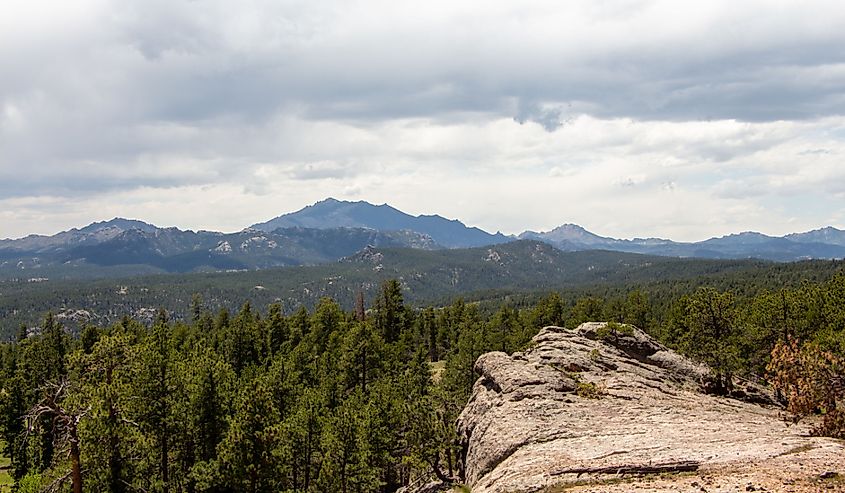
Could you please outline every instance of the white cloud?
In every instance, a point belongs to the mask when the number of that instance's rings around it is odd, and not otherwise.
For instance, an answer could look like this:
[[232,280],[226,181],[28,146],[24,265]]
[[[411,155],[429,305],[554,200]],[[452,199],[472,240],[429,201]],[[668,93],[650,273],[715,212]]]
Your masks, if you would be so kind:
[[[387,202],[411,213],[438,213],[489,229],[517,233],[524,229],[550,229],[564,222],[577,222],[600,233],[625,237],[649,235],[691,240],[738,230],[755,229],[784,234],[783,213],[795,218],[789,228],[820,226],[824,218],[794,210],[775,213],[761,204],[787,195],[839,208],[835,183],[845,183],[845,170],[836,164],[845,144],[825,137],[818,131],[840,121],[758,124],[640,122],[632,126],[627,120],[602,120],[581,116],[563,131],[550,133],[539,126],[522,126],[506,118],[482,124],[443,125],[425,120],[395,120],[370,126],[300,121],[285,124],[302,132],[298,146],[265,146],[262,139],[242,138],[246,145],[238,150],[239,160],[192,160],[184,155],[154,156],[161,161],[138,161],[150,165],[119,169],[113,179],[168,183],[39,200],[20,198],[0,201],[0,208],[18,212],[4,215],[4,223],[18,224],[22,231],[50,232],[115,214],[143,218],[162,225],[233,231],[329,196]],[[730,144],[734,156],[715,155],[699,146],[714,134]],[[75,204],[72,222],[67,213],[51,220],[45,211],[66,202]],[[772,133],[788,137],[760,151],[754,136]],[[801,153],[802,149],[824,147],[828,153]],[[322,139],[304,138],[319,133]],[[307,161],[309,155],[324,159]]]

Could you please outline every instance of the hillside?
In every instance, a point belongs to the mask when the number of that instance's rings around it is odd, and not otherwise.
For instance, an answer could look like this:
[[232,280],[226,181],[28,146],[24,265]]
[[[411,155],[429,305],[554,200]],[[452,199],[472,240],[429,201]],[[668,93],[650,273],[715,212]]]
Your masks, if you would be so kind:
[[[470,483],[474,491],[565,491],[628,491],[636,485],[652,491],[743,491],[781,490],[782,485],[800,493],[842,483],[822,467],[841,467],[842,442],[806,438],[807,426],[785,428],[776,413],[735,399],[771,402],[771,393],[738,377],[759,374],[785,334],[779,318],[785,309],[802,337],[830,346],[839,343],[845,282],[841,262],[776,263],[664,259],[611,252],[561,252],[541,243],[524,241],[494,247],[447,251],[367,248],[333,265],[222,274],[169,275],[137,280],[78,283],[0,283],[0,301],[31,287],[42,297],[23,297],[2,308],[8,320],[44,305],[56,313],[20,330],[3,347],[0,377],[9,398],[0,402],[3,421],[14,425],[28,408],[58,401],[78,417],[81,444],[72,463],[79,464],[88,491],[112,491],[110,477],[154,491],[167,472],[185,477],[203,473],[212,487],[223,484],[233,491],[342,491],[352,466],[360,491],[395,491],[423,483],[433,474]],[[599,298],[550,292],[526,305],[517,291],[487,310],[482,304],[456,299],[447,304],[420,304],[425,278],[444,293],[481,286],[539,285],[543,272],[553,272],[566,289],[623,289],[622,296]],[[6,443],[26,443],[27,455],[12,455],[11,472],[19,479],[32,470],[28,459],[63,449],[51,447],[51,419],[28,429],[10,425],[1,430]],[[733,400],[701,394],[701,382],[724,382],[725,372],[712,373],[666,348],[670,347],[725,370],[720,354],[737,355],[733,384],[717,387]],[[359,280],[371,283],[399,273],[401,280],[367,288],[363,310],[343,299],[347,311],[331,298],[321,298],[309,312],[289,300],[314,300],[332,290],[348,295]],[[113,471],[107,459],[125,451],[137,451],[137,461],[151,467]],[[68,471],[64,453],[33,478],[43,484]],[[119,413],[117,442],[103,439],[104,426],[110,405]],[[578,325],[597,318],[638,324],[667,346],[628,326]],[[241,472],[255,463],[245,448],[268,458],[257,479]],[[637,480],[635,472],[670,470],[683,466],[686,474]],[[649,303],[661,291],[670,293],[670,305],[658,308]],[[791,374],[795,361],[790,353],[773,359]],[[166,445],[155,446],[163,421],[172,432]],[[54,397],[43,393],[56,380],[70,382]],[[722,294],[710,288],[684,293],[686,286],[731,286]],[[474,386],[474,363],[484,379]],[[182,450],[205,450],[184,460]],[[310,473],[317,488],[303,486]],[[267,307],[260,297],[281,301]],[[153,405],[167,414],[150,414]]]
[[386,279],[400,279],[407,300],[414,304],[445,303],[457,296],[498,296],[509,293],[582,289],[593,286],[654,285],[656,301],[661,291],[674,294],[677,289],[692,289],[704,282],[718,282],[719,278],[735,288],[745,282],[760,286],[770,279],[784,285],[797,279],[831,276],[842,267],[826,262],[790,264],[773,264],[756,261],[677,259],[607,251],[563,252],[543,243],[524,240],[490,247],[450,250],[435,250],[366,248],[338,262],[320,265],[280,268],[243,272],[203,273],[79,281],[71,280],[0,280],[0,317],[3,334],[12,334],[22,322],[33,327],[48,310],[57,310],[67,318],[108,323],[126,314],[142,317],[160,307],[170,310],[177,318],[186,316],[193,294],[200,294],[206,306],[215,310],[224,307],[234,310],[247,299],[259,308],[278,301],[288,313],[301,305],[314,306],[321,297],[330,296],[347,308],[352,308],[356,291],[361,291],[371,300]]

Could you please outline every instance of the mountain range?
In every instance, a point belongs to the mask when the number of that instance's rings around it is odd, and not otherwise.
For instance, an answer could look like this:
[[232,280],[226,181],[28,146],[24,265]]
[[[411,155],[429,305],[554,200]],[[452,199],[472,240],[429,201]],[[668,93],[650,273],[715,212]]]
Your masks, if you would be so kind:
[[295,212],[282,215],[233,233],[162,228],[142,221],[118,218],[48,236],[31,235],[24,238],[0,240],[0,278],[40,279],[47,277],[107,277],[170,272],[197,272],[262,269],[271,267],[322,264],[350,256],[369,246],[385,248],[398,247],[427,250],[466,248],[500,244],[520,239],[541,241],[563,251],[604,250],[662,256],[719,259],[755,258],[778,261],[845,258],[845,231],[831,227],[779,237],[747,232],[691,243],[655,238],[618,239],[596,235],[575,224],[566,224],[547,232],[526,231],[517,237],[489,233],[456,220],[434,215],[412,216],[386,204],[376,205],[364,201],[348,202],[329,198]]
[[541,233],[527,231],[519,235],[519,239],[531,239],[546,242],[564,251],[576,251],[597,249],[665,256],[722,259],[754,258],[777,261],[792,261],[810,259],[829,259],[845,257],[845,231],[829,227],[802,233],[795,233],[780,237],[774,237],[755,232],[744,232],[706,240],[699,242],[676,242],[668,239],[652,238],[618,239],[596,235],[575,224],[565,224],[550,231]]

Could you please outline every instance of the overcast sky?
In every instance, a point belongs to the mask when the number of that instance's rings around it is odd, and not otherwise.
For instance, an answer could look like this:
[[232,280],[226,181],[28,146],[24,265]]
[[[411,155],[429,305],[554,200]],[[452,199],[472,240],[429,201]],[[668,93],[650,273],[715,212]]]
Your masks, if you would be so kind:
[[91,0],[5,0],[0,18],[0,237],[47,234],[117,216],[141,219],[161,226],[234,231],[328,197],[390,204],[411,214],[435,213],[492,231],[548,230],[563,223],[577,223],[597,233],[616,237],[655,236],[691,241],[750,229],[776,235],[845,223],[845,9],[841,1],[595,0],[559,2],[467,1]]

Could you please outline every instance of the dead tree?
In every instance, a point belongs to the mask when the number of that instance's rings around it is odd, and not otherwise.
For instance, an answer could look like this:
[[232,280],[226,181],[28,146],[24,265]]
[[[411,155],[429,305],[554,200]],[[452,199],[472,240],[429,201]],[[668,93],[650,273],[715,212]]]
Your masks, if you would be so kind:
[[44,417],[49,418],[56,442],[67,444],[69,448],[68,452],[71,462],[71,471],[57,482],[50,486],[49,490],[57,490],[70,475],[73,493],[82,493],[82,477],[78,428],[80,421],[90,409],[68,410],[65,406],[65,402],[69,388],[69,383],[65,377],[58,382],[45,384],[43,398],[32,407],[25,417],[27,425],[27,433],[35,432]]
[[608,466],[560,469],[549,474],[553,476],[568,474],[576,474],[578,478],[583,474],[613,474],[618,476],[625,475],[641,475],[667,473],[688,472],[697,471],[700,465],[699,461],[682,461],[653,464]]

